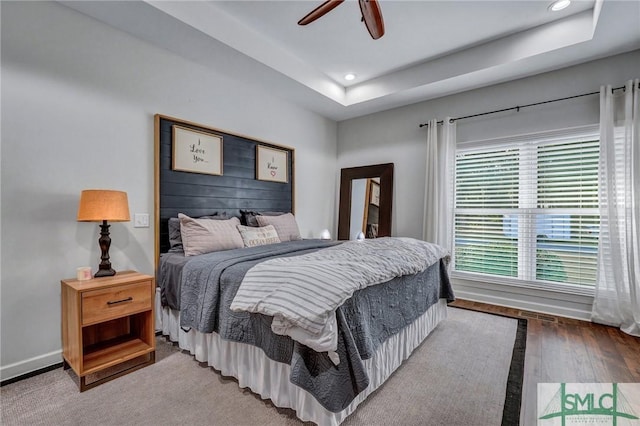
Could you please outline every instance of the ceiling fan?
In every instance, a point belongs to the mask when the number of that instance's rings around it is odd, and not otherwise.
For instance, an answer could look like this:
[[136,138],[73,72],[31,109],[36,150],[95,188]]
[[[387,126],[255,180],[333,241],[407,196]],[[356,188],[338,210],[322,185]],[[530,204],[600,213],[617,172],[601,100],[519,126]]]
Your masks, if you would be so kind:
[[[374,40],[378,39],[384,35],[384,24],[379,4],[377,0],[359,0],[359,3],[362,16],[361,20],[364,22],[371,36]],[[316,20],[332,10],[343,2],[345,0],[327,0],[300,20],[297,24],[302,25],[306,25]]]

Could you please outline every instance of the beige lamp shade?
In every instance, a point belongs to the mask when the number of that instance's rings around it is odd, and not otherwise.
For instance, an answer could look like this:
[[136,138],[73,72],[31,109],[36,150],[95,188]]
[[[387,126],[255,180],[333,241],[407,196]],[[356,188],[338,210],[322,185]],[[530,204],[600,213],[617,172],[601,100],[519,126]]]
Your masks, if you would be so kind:
[[108,190],[100,190],[93,189],[82,191],[77,215],[77,221],[102,221],[121,222],[130,220],[127,193],[122,191]]

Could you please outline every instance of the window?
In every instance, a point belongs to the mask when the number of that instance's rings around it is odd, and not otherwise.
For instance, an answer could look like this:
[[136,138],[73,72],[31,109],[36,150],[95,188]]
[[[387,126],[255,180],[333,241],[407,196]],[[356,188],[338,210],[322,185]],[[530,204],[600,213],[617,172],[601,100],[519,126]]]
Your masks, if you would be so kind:
[[599,137],[592,129],[532,136],[504,141],[497,141],[464,145],[458,148],[456,155],[454,227],[454,269],[461,272],[487,274],[546,285],[553,283],[565,285],[593,286],[595,282],[599,225],[598,196],[598,179]]

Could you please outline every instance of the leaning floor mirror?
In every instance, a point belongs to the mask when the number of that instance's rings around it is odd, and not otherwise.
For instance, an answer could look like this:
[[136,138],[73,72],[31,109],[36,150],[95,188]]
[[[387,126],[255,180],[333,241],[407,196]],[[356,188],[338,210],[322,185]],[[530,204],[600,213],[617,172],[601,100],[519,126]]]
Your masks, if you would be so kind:
[[391,235],[391,216],[393,185],[393,163],[346,168],[341,169],[340,197],[339,206],[338,240],[344,240],[355,239],[360,233],[366,238],[377,238]]

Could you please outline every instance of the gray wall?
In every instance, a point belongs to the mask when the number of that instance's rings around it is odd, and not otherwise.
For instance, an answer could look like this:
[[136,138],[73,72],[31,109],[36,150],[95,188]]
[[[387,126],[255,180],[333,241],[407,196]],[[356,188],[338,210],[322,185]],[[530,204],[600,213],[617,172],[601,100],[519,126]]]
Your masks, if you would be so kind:
[[[434,118],[457,117],[596,91],[603,85],[622,86],[628,79],[640,77],[640,50],[556,71],[374,114],[342,122],[338,126],[338,168],[390,162],[395,163],[392,235],[422,238],[426,143],[426,129],[418,125]],[[460,121],[457,126],[458,141],[463,142],[599,123],[599,96],[595,95],[571,100]],[[490,278],[479,281],[465,280],[454,275],[452,281],[458,297],[490,303],[589,320],[593,298],[588,292],[552,292],[534,287],[508,286],[490,282]]]
[[360,231],[362,233],[362,225],[366,200],[365,198],[366,192],[366,185],[368,181],[367,179],[354,179],[352,183],[351,212],[349,239],[355,239]]
[[[89,265],[95,270],[99,261],[98,224],[75,222],[80,190],[90,188],[122,189],[128,193],[131,213],[153,213],[153,114],[161,113],[296,148],[296,212],[303,237],[317,236],[326,227],[335,235],[335,212],[337,123],[284,101],[271,94],[226,77],[153,46],[53,2],[1,2],[2,79],[1,98],[2,140],[1,181],[1,379],[60,362],[60,279],[75,276],[75,267]],[[111,261],[116,270],[133,269],[154,274],[154,228],[134,228],[132,222],[111,224]]]

